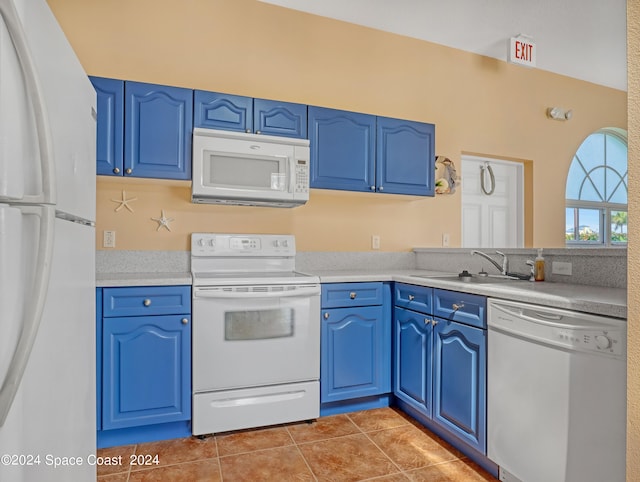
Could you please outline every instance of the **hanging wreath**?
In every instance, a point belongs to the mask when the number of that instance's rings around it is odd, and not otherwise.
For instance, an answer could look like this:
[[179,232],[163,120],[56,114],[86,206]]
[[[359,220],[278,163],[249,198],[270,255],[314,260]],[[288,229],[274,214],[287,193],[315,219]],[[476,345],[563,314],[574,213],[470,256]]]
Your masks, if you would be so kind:
[[436,194],[454,194],[458,178],[455,166],[449,158],[442,156],[436,156],[435,169],[436,170],[435,177],[435,190]]

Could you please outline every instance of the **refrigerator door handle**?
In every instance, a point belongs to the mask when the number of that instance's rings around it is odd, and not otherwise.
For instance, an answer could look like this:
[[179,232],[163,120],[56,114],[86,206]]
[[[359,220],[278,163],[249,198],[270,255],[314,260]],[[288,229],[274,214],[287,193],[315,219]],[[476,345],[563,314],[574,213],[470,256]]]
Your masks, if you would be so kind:
[[29,302],[24,303],[24,308],[21,332],[4,380],[0,386],[0,428],[4,424],[18,389],[33,347],[42,316],[48,289],[53,253],[55,221],[55,208],[51,206],[32,207],[26,206],[21,208],[24,214],[36,214],[39,218],[39,235],[33,284],[31,292],[25,292],[25,297]]
[[33,107],[40,155],[40,162],[42,181],[42,190],[41,194],[26,195],[18,201],[25,203],[33,203],[56,204],[56,191],[53,149],[47,111],[43,93],[30,51],[25,33],[13,0],[0,0],[0,14],[3,18],[17,55],[24,78],[27,93]]

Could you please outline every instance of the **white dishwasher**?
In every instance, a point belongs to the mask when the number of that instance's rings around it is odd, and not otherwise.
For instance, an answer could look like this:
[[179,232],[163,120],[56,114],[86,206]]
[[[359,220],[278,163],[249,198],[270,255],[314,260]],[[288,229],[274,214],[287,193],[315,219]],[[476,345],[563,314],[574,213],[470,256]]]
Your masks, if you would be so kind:
[[617,319],[521,303],[490,299],[488,303],[487,456],[500,466],[500,480],[507,482],[616,482],[625,480],[626,412],[626,320]]

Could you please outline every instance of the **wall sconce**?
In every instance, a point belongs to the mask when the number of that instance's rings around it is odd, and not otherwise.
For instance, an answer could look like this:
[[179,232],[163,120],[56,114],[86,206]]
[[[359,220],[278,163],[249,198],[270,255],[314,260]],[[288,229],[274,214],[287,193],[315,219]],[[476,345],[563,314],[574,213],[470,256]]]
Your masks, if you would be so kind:
[[563,121],[571,119],[573,114],[571,109],[566,110],[562,108],[558,107],[549,107],[546,112],[547,113],[547,117],[551,119]]

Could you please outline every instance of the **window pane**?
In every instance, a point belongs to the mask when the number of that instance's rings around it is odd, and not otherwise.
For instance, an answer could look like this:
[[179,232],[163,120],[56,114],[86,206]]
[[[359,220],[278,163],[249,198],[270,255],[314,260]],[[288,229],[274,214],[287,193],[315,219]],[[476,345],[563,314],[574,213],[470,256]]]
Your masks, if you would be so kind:
[[597,209],[586,209],[580,208],[578,211],[578,218],[579,240],[583,242],[593,242],[597,243],[601,242],[600,232],[601,234],[601,215],[602,211]]
[[623,141],[616,137],[611,135],[607,135],[606,140],[606,160],[607,166],[617,171],[623,176],[627,171],[627,146]]
[[618,173],[611,169],[607,169],[607,201],[622,204],[627,204],[627,197],[626,176],[623,180]]
[[611,211],[611,243],[627,243],[627,211]]
[[566,226],[565,239],[568,241],[576,241],[575,228],[575,208],[566,208]]
[[566,198],[570,200],[579,200],[579,192],[582,181],[585,175],[585,171],[575,157],[570,167],[567,179],[566,192]]
[[[596,190],[592,182],[588,179],[586,179],[582,187],[580,194],[580,200],[588,201],[601,202],[603,201],[602,197],[599,191]],[[601,184],[604,186],[604,183]]]
[[595,167],[603,163],[605,151],[604,134],[600,133],[589,135],[579,148],[576,154],[584,166],[587,171],[589,171]]

